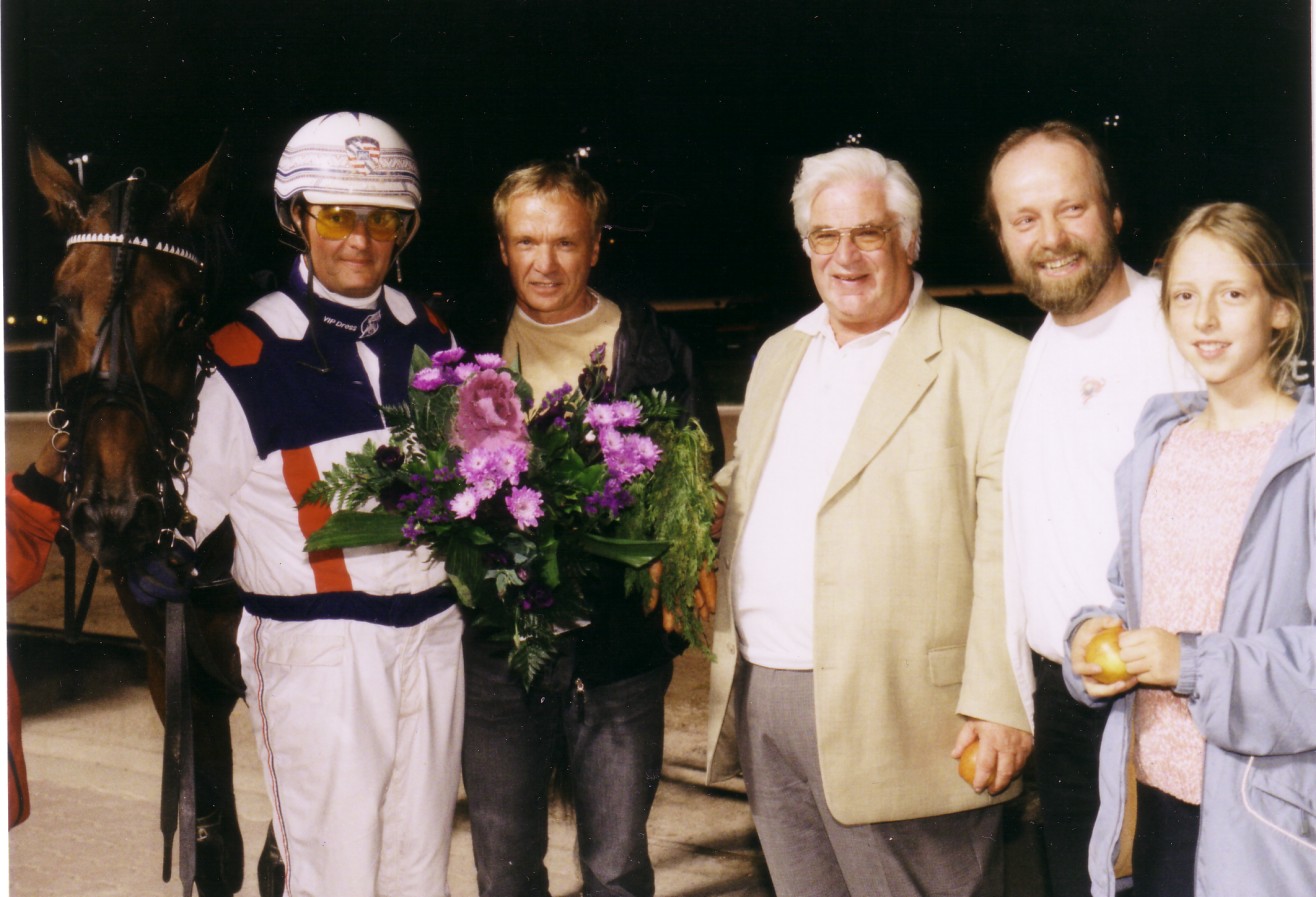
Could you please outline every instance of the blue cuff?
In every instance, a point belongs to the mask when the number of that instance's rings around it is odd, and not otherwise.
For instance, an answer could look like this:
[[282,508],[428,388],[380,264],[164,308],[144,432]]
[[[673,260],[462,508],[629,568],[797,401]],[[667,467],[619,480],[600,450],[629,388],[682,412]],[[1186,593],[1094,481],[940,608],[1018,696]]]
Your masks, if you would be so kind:
[[1180,645],[1180,664],[1179,679],[1173,690],[1176,695],[1184,696],[1196,699],[1198,644],[1200,633],[1194,632],[1183,632],[1178,634]]

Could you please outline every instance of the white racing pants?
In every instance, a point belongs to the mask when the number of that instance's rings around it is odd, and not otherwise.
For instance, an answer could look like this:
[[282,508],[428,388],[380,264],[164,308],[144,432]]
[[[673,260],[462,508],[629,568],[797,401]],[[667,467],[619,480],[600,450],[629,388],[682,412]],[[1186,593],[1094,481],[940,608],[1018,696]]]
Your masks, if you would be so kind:
[[277,621],[243,614],[237,635],[250,712],[273,813],[274,830],[286,867],[286,897],[446,897],[449,849],[460,774],[464,686],[461,641],[462,621],[455,606],[413,627],[399,628],[349,620]]

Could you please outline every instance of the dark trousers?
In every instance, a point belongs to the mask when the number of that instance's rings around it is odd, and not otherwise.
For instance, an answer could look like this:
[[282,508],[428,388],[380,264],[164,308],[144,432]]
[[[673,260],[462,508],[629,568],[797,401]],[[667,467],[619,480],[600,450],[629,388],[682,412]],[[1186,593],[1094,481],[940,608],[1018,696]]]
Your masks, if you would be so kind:
[[1092,709],[1072,698],[1064,683],[1062,667],[1034,653],[1036,688],[1034,696],[1034,767],[1041,806],[1042,828],[1051,897],[1090,897],[1091,887],[1088,866],[1089,845],[1099,806],[1098,777],[1100,744],[1110,706]]
[[1195,861],[1200,819],[1200,806],[1186,803],[1154,787],[1138,782],[1137,787],[1137,822],[1133,848],[1134,886],[1137,897],[1193,897]]
[[479,890],[481,897],[550,897],[544,860],[548,842],[549,781],[555,757],[564,749],[570,769],[583,897],[654,897],[654,875],[647,848],[647,822],[661,775],[665,694],[672,677],[672,663],[615,683],[578,691],[569,675],[547,688],[527,692],[508,669],[504,652],[490,652],[487,646],[468,638],[466,653],[466,709],[462,761]]

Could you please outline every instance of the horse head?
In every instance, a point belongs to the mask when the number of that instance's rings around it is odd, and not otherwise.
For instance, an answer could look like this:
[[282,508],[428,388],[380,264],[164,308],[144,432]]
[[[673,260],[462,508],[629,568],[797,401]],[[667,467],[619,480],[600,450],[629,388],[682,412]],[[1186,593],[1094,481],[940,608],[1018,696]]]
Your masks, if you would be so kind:
[[66,253],[56,272],[53,302],[56,324],[51,377],[51,425],[67,434],[65,477],[66,521],[73,536],[107,568],[117,569],[177,527],[185,510],[174,477],[186,478],[187,440],[194,415],[198,349],[204,336],[202,318],[206,281],[206,231],[217,219],[214,206],[222,144],[211,159],[170,192],[146,181],[142,171],[92,197],[87,197],[65,167],[34,142],[29,145],[29,159],[36,186],[48,203],[50,215],[67,236]]

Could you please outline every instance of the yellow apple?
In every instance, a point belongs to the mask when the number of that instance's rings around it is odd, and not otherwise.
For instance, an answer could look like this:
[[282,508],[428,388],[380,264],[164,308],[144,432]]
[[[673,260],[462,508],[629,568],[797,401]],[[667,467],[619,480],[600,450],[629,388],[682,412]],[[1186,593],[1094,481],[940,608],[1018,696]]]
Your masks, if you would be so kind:
[[1103,630],[1093,637],[1085,649],[1085,660],[1089,663],[1101,666],[1101,672],[1091,677],[1102,684],[1113,684],[1127,679],[1129,675],[1126,667],[1120,656],[1118,639],[1123,630],[1122,625]]
[[976,739],[962,752],[958,766],[959,775],[972,787],[977,770],[976,759],[979,743]]

